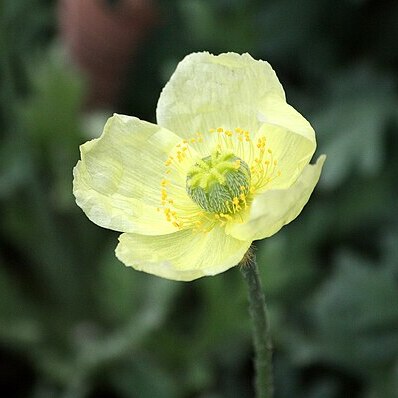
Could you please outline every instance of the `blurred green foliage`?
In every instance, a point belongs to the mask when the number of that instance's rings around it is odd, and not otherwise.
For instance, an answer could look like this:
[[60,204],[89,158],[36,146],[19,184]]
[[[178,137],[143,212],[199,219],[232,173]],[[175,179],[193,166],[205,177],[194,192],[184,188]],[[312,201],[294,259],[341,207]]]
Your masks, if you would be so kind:
[[[133,62],[129,81],[118,106],[114,110],[153,120],[158,94],[177,63],[185,54],[197,50],[250,52],[254,57],[268,60],[277,71],[291,103],[313,123],[318,135],[319,153],[327,153],[328,158],[322,180],[300,218],[273,237],[258,244],[257,252],[269,306],[275,350],[276,398],[398,398],[398,92],[398,5],[397,1],[355,0],[286,0],[252,1],[158,0],[160,24],[142,46]],[[41,0],[0,2],[0,237],[0,395],[10,397],[212,398],[252,396],[252,346],[245,290],[238,269],[190,283],[169,282],[125,268],[113,255],[117,234],[92,225],[75,205],[71,191],[72,169],[78,158],[78,145],[99,132],[105,114],[95,115],[82,111],[87,85],[66,59],[62,45],[57,39],[56,2]]]

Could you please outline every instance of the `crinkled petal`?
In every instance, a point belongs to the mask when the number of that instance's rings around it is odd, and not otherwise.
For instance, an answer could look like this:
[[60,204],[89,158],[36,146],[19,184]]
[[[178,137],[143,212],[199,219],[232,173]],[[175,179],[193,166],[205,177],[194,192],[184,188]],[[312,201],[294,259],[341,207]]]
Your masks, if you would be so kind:
[[119,244],[116,249],[116,255],[123,263],[136,269],[168,279],[188,281],[209,275],[213,275],[223,272],[239,263],[250,246],[251,242],[247,240],[241,241],[225,234],[224,230],[218,226],[207,233],[197,233],[190,230],[184,230],[172,234],[156,236],[148,236],[136,234],[122,234],[119,238]]
[[318,159],[315,165],[307,165],[298,179],[289,189],[283,190],[269,190],[255,197],[252,204],[247,220],[242,224],[235,223],[227,224],[225,232],[238,239],[244,239],[259,240],[271,236],[280,230],[283,226],[296,218],[307,202],[319,179],[322,167],[326,158],[323,154]]
[[[103,227],[123,232],[130,232],[157,235],[176,231],[176,227],[166,220],[163,213],[157,210],[161,200],[161,181],[164,177],[165,167],[164,163],[170,151],[180,142],[181,138],[169,131],[156,125],[132,117],[121,115],[113,115],[106,124],[102,136],[81,146],[81,158],[74,170],[74,185],[73,190],[77,203],[83,210],[91,221]],[[168,187],[168,191],[180,202],[191,202],[185,191],[185,175]]]
[[260,110],[266,113],[266,109],[261,109],[261,104],[266,103],[266,98],[270,96],[285,100],[284,91],[273,69],[267,62],[254,60],[249,54],[226,53],[215,56],[206,52],[190,54],[180,62],[170,80],[166,85],[161,93],[157,107],[157,119],[158,123],[185,138],[189,138],[198,131],[205,132],[212,128],[223,127],[228,129],[241,128],[255,133],[263,123],[258,117]]

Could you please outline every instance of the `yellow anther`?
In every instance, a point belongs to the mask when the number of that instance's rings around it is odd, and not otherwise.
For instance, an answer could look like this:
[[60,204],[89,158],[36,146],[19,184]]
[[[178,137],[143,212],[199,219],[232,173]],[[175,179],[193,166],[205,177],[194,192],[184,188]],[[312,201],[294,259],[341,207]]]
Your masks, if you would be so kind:
[[219,127],[218,129],[217,127],[217,132],[220,133],[221,133],[225,130],[221,127]]
[[213,128],[209,129],[210,134],[211,133],[214,133],[216,130]]

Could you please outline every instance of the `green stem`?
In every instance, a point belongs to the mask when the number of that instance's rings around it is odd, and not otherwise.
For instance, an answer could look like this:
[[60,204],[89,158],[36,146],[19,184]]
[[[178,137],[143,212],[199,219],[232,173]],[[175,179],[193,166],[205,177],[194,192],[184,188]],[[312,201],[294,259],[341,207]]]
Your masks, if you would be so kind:
[[273,394],[272,361],[272,345],[267,316],[266,304],[255,255],[251,248],[242,262],[240,268],[248,287],[249,304],[253,327],[253,335],[255,354],[256,390],[256,398],[272,398]]

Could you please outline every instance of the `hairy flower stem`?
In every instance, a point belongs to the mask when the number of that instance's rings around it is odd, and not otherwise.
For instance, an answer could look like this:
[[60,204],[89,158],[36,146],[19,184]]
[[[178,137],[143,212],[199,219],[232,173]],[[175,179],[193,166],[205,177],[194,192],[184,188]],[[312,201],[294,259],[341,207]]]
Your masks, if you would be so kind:
[[272,398],[273,394],[272,357],[272,345],[267,316],[266,304],[259,273],[253,248],[251,248],[242,261],[240,268],[248,287],[249,304],[253,327],[253,335],[255,354],[256,390],[256,398]]

